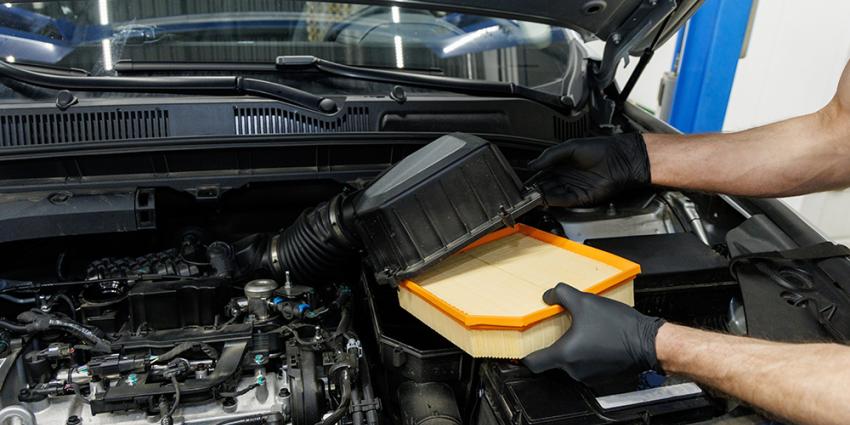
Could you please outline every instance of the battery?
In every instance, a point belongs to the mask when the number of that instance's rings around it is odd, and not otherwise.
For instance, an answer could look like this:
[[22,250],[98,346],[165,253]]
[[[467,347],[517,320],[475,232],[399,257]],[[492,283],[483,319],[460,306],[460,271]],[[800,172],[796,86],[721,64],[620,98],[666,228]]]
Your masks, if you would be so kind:
[[669,381],[659,387],[643,388],[637,376],[620,377],[599,389],[590,388],[571,379],[565,373],[556,370],[543,374],[533,374],[521,365],[505,361],[487,361],[481,365],[482,386],[484,390],[477,414],[476,425],[584,425],[622,423],[645,423],[651,417],[651,424],[676,424],[686,422],[706,420],[716,416],[718,410],[710,398],[693,382]]

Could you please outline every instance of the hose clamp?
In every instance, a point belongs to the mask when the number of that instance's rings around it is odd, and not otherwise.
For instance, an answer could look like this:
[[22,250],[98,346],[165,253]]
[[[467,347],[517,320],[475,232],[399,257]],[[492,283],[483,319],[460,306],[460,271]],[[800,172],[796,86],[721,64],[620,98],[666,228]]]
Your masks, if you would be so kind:
[[335,238],[347,246],[352,247],[356,245],[343,227],[341,212],[342,195],[336,195],[330,201],[328,207],[328,218],[330,226]]
[[274,275],[278,276],[282,276],[284,274],[280,260],[279,252],[280,240],[280,233],[273,236],[270,242],[269,251],[270,249],[270,258],[272,270]]

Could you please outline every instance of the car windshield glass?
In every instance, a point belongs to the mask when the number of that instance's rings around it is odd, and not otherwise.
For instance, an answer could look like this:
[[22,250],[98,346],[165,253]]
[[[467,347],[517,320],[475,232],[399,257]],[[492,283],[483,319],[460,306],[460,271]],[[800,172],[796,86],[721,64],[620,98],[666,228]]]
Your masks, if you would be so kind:
[[96,75],[114,75],[114,64],[120,60],[150,61],[270,63],[281,55],[312,55],[344,64],[427,72],[454,77],[509,82],[532,86],[549,83],[563,76],[565,57],[570,51],[568,45],[579,40],[573,31],[546,25],[457,13],[352,4],[282,0],[121,0],[82,0],[15,3],[4,3],[0,8],[0,57],[12,61],[82,68]]

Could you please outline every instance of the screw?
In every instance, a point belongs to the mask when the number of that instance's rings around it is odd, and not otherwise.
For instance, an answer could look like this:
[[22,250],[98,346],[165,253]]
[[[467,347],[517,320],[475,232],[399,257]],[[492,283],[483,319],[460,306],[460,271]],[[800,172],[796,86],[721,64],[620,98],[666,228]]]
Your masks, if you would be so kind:
[[621,37],[619,33],[614,33],[611,38],[613,43],[616,45],[620,43],[621,41]]
[[315,334],[314,338],[317,342],[318,341],[322,339],[321,333],[321,329],[320,326],[315,326]]

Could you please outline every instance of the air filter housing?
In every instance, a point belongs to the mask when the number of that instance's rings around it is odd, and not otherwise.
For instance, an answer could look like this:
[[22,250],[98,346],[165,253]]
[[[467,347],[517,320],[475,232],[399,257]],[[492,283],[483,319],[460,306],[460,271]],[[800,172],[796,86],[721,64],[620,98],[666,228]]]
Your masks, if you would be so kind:
[[357,234],[369,263],[375,271],[378,282],[394,284],[441,260],[486,234],[502,226],[513,226],[515,218],[541,203],[543,199],[539,193],[524,186],[496,147],[483,139],[469,134],[454,133],[441,137],[405,158],[378,178],[366,189],[352,196],[346,203],[346,226]]

